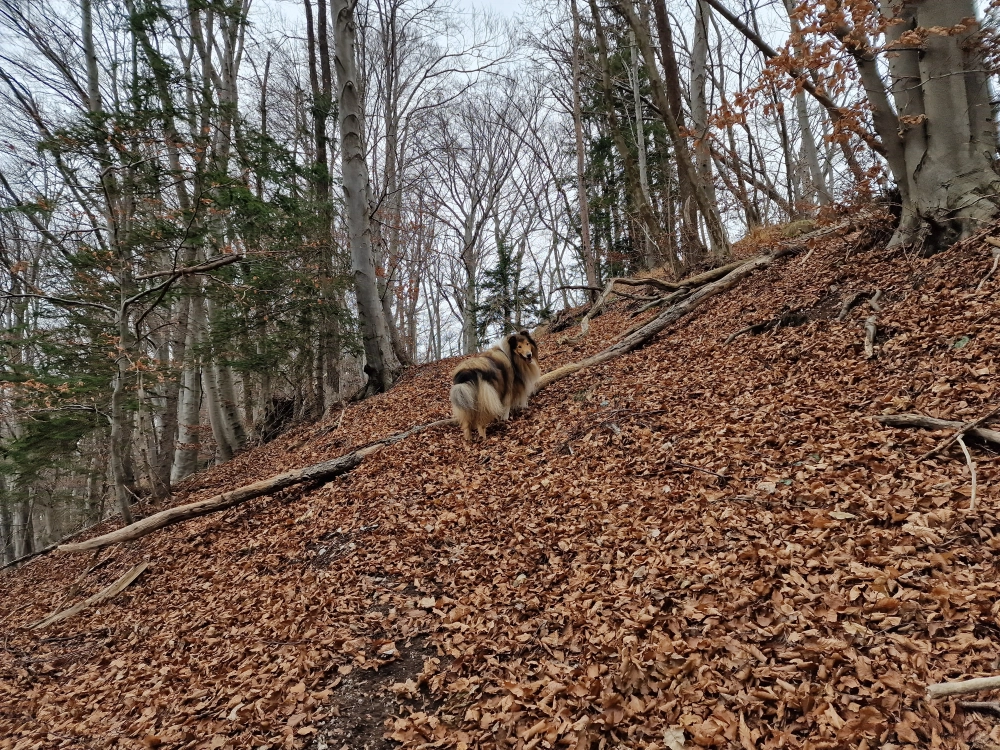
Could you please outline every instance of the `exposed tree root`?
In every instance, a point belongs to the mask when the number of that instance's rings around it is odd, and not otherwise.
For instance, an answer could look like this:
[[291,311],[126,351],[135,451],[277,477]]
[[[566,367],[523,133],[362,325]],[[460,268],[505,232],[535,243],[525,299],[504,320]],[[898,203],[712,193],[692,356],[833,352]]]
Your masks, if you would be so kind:
[[[435,427],[454,424],[454,419],[444,419],[416,426],[365,446],[343,456],[271,477],[208,499],[167,509],[112,532],[79,543],[59,545],[58,549],[64,551],[83,551],[138,539],[164,527],[233,507],[258,497],[300,484],[323,481],[348,473],[362,463],[365,458],[383,447],[403,440],[415,434]],[[760,256],[738,264],[720,278],[703,285],[681,301],[665,309],[631,333],[596,355],[564,366],[543,375],[537,386],[538,390],[562,378],[591,366],[605,362],[642,347],[668,326],[683,317],[713,296],[729,289],[754,271],[767,267],[777,259],[795,250],[787,248],[770,255]],[[723,269],[718,269],[694,278],[708,278],[719,273]]]

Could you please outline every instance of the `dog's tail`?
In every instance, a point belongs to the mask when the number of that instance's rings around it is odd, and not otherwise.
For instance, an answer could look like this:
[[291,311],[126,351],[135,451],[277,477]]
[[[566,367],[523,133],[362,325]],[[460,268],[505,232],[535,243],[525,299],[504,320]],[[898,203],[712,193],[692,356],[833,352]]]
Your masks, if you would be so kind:
[[462,412],[470,413],[477,412],[489,415],[494,418],[500,417],[505,411],[501,398],[494,387],[473,370],[465,370],[456,374],[454,383],[450,392],[450,398],[456,418]]

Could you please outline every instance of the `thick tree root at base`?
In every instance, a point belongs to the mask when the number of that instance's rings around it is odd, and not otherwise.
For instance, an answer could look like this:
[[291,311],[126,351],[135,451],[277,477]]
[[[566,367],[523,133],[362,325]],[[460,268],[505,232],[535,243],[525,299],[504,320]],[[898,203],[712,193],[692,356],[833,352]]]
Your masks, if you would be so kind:
[[[416,426],[365,446],[340,457],[274,476],[208,499],[167,509],[112,532],[79,543],[59,545],[60,551],[84,551],[138,539],[164,527],[233,507],[253,499],[296,485],[327,480],[348,473],[362,463],[365,458],[385,446],[398,442],[418,433],[435,427],[456,424],[452,418]],[[776,259],[795,252],[795,248],[786,248],[769,255],[759,256],[739,264],[717,280],[703,285],[681,301],[667,308],[606,349],[584,360],[566,365],[543,375],[537,386],[538,390],[562,378],[591,366],[605,362],[642,347],[668,326],[688,314],[709,298],[729,289],[753,272],[771,265]]]

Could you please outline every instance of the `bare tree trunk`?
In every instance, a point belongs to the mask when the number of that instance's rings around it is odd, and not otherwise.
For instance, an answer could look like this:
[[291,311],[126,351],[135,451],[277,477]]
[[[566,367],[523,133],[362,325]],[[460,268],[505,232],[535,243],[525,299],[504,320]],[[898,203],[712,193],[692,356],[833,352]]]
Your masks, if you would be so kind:
[[[706,93],[708,48],[708,28],[711,21],[711,8],[701,0],[697,0],[696,7],[694,40],[692,49],[690,90],[691,94],[691,114],[694,137],[695,166],[698,174],[705,187],[709,199],[713,204],[717,203],[713,177],[708,118],[708,105]],[[718,248],[713,247],[713,253],[718,254]]]
[[[608,45],[596,0],[589,0],[592,18],[594,22],[598,51],[598,58],[601,75],[601,82],[608,125],[610,131],[625,172],[625,180],[633,204],[638,215],[638,223],[647,235],[657,241],[661,232],[646,197],[641,189],[636,166],[623,135],[617,114],[608,56]],[[642,239],[645,245],[646,238]]]
[[[639,185],[644,200],[652,209],[652,205],[647,169],[647,160],[645,136],[639,80],[639,64],[634,32],[630,32],[631,68],[629,72],[632,88],[635,117],[635,140],[636,144]],[[661,254],[651,236],[647,235],[644,243],[645,251],[645,265],[648,270],[657,265]]]
[[885,127],[893,127],[893,133],[878,131],[884,141],[902,130],[905,176],[896,180],[903,198],[903,216],[890,245],[915,243],[927,252],[942,248],[971,233],[997,213],[997,196],[1000,184],[993,159],[997,148],[996,125],[985,74],[973,36],[980,30],[978,24],[958,35],[930,33],[920,49],[898,44],[903,34],[916,28],[954,28],[966,18],[977,18],[974,0],[920,0],[904,5],[896,0],[882,0],[883,13],[902,22],[890,26],[885,34],[897,51],[889,60],[894,96],[900,119],[883,118]]
[[730,244],[721,220],[717,205],[709,197],[702,182],[698,177],[686,141],[682,135],[657,67],[648,25],[641,20],[630,3],[625,0],[615,0],[615,6],[634,31],[639,48],[642,53],[655,103],[674,147],[674,156],[679,174],[690,181],[693,187],[693,196],[701,213],[712,241],[716,262],[727,261],[731,254]]
[[[581,87],[581,68],[580,57],[582,53],[582,44],[580,30],[580,21],[576,0],[570,0],[570,5],[573,24],[573,110],[577,179],[577,189],[579,205],[581,233],[581,247],[580,252],[587,285],[594,288],[599,285],[596,260],[590,236],[589,202],[585,174],[585,147],[582,124]],[[590,295],[592,301],[596,300],[596,292],[591,290]]]
[[181,384],[178,403],[178,435],[174,453],[171,480],[176,482],[197,471],[199,454],[201,445],[200,430],[200,414],[202,397],[200,356],[195,351],[204,323],[204,302],[199,288],[190,299],[189,320],[185,340],[185,354],[181,375]]
[[[685,127],[680,72],[675,53],[671,27],[667,14],[664,0],[653,0],[654,14],[659,42],[659,50],[664,72],[664,85],[672,114],[679,128]],[[680,248],[687,266],[697,264],[705,257],[707,250],[699,235],[697,211],[698,205],[694,198],[694,186],[691,181],[692,174],[678,168],[677,193],[679,224]],[[665,174],[669,174],[668,162],[665,158],[660,164]],[[668,154],[665,141],[660,149],[662,154]]]
[[338,115],[341,138],[342,175],[353,273],[366,360],[365,371],[368,376],[367,392],[375,393],[387,390],[394,380],[396,368],[377,286],[367,195],[369,178],[362,138],[363,114],[357,83],[355,52],[355,27],[352,0],[331,0],[331,12],[334,18],[335,61],[338,83]]

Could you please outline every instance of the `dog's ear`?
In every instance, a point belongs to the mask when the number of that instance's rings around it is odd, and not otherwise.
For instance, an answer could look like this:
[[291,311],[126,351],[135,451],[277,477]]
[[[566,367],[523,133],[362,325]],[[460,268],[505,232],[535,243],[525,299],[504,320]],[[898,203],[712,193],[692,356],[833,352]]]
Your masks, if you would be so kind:
[[510,352],[512,353],[515,351],[518,341],[518,334],[515,333],[508,336],[507,341],[507,345]]
[[524,336],[531,346],[538,347],[530,332],[526,329],[521,330],[519,335]]

